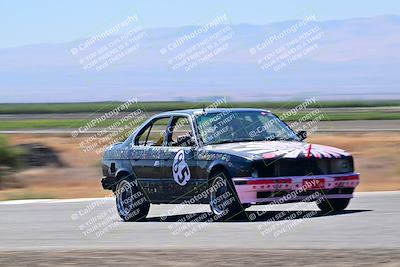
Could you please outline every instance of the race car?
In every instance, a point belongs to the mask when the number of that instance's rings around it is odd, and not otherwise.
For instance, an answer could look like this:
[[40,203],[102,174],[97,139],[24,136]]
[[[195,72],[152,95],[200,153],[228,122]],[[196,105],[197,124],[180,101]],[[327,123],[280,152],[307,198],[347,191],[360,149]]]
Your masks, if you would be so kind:
[[319,208],[325,212],[345,210],[353,196],[353,192],[359,181],[359,174],[354,172],[353,157],[347,152],[337,148],[304,142],[307,135],[305,131],[294,132],[288,125],[271,112],[263,109],[209,108],[171,111],[152,116],[139,127],[123,142],[111,145],[105,149],[102,164],[103,177],[101,182],[104,189],[112,190],[116,197],[116,204],[119,215],[125,221],[135,221],[142,220],[148,215],[150,204],[209,204],[213,215],[223,221],[244,213],[245,209],[252,205],[285,203],[307,201],[316,201]]

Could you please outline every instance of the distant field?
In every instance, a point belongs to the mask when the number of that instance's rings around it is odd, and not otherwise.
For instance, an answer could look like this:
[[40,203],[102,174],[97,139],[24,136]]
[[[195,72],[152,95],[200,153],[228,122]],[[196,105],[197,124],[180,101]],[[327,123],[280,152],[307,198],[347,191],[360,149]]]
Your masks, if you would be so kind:
[[[94,102],[90,103],[30,103],[0,104],[0,114],[35,114],[58,113],[103,113],[114,109],[122,104],[124,102]],[[125,111],[132,111],[141,108],[148,112],[157,111],[164,111],[178,109],[200,108],[211,104],[211,102],[138,102],[140,103],[130,105]],[[307,107],[316,108],[314,107],[331,108],[362,107],[383,107],[400,106],[400,100],[383,100],[379,101],[319,101],[314,104],[311,104]],[[288,109],[295,107],[303,102],[299,101],[295,101],[273,102],[265,101],[263,102],[229,102],[226,104],[219,105],[219,107],[247,107],[254,108],[277,109],[281,108]]]
[[[53,129],[60,128],[67,129],[71,128],[72,129],[76,129],[80,127],[85,125],[91,121],[86,119],[81,120],[75,119],[77,120],[71,119],[33,119],[31,120],[0,120],[0,130],[10,130],[33,129]],[[119,121],[114,119],[113,119],[109,119],[102,122],[96,123],[96,128],[104,128],[113,125]]]
[[[33,129],[76,129],[89,123],[92,118],[82,119],[22,119],[14,120],[4,119],[0,120],[0,130],[10,130]],[[356,120],[400,120],[400,113],[369,112],[331,113],[325,112],[321,121],[333,121]],[[97,122],[95,128],[105,128],[116,124],[120,121],[117,119],[108,119],[98,123]],[[293,121],[298,119],[306,113],[299,113],[284,120],[287,121]],[[116,126],[116,128],[123,126],[123,124]],[[278,111],[276,115],[282,115]],[[142,122],[141,120],[138,124]]]
[[[32,129],[55,129],[59,128],[68,129],[66,128],[76,129],[89,123],[90,119],[32,119],[28,120],[0,120],[0,130],[9,130]],[[342,114],[326,114],[322,120],[323,121],[331,121],[354,120],[392,120],[396,119],[400,120],[400,113],[388,113],[390,114],[382,113],[358,113]],[[120,120],[114,119],[109,119],[104,121],[103,121],[96,124],[96,128],[103,128],[111,126],[116,124]],[[291,116],[284,121],[293,121],[301,117],[302,114],[297,114],[296,116]],[[120,124],[117,128],[122,126]],[[277,115],[281,115],[278,112]]]
[[[116,108],[121,106],[124,102],[99,102],[95,103],[76,103],[22,104],[0,104],[0,130],[45,129],[76,129],[87,124],[92,120]],[[284,121],[291,121],[298,120],[306,114],[317,108],[321,110],[323,114],[322,121],[376,120],[400,120],[400,100],[387,101],[344,101],[318,102],[308,105],[306,110],[302,110],[290,116],[284,116]],[[120,118],[138,109],[142,109],[148,116],[164,111],[180,109],[199,108],[212,104],[208,102],[199,103],[191,102],[142,102],[140,103],[133,103],[124,109],[120,109],[120,114],[114,115],[96,124],[93,128],[103,128],[114,125],[118,128],[122,126],[117,124]],[[280,116],[289,110],[301,104],[303,102],[236,102],[220,105],[218,107],[248,107],[268,109]],[[141,123],[141,120],[134,123]]]

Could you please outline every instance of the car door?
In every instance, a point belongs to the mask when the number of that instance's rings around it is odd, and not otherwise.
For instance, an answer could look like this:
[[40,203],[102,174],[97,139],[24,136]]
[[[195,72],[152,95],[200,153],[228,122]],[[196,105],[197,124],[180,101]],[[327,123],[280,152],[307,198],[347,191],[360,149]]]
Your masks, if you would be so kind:
[[170,116],[162,116],[154,119],[147,123],[139,132],[133,140],[132,153],[130,158],[132,171],[148,198],[154,203],[168,201],[168,192],[164,183],[165,179],[165,175],[163,172],[163,162],[168,157],[167,150],[165,143],[166,130],[171,118]]
[[173,116],[167,129],[167,133],[166,137],[168,150],[163,166],[169,190],[170,202],[180,202],[187,200],[200,193],[201,185],[202,183],[206,183],[208,181],[199,179],[198,174],[197,156],[196,151],[197,147],[197,143],[194,137],[194,134],[190,117],[185,115],[177,115]]

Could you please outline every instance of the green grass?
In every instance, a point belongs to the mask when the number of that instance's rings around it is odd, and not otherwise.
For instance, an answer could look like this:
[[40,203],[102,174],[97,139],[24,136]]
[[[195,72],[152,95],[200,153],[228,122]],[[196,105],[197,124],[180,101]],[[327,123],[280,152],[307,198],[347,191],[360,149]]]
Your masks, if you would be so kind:
[[[89,116],[88,114],[82,115],[82,119],[20,119],[0,119],[0,130],[42,129],[69,129],[74,130],[89,123],[92,119],[114,109],[122,104],[122,102],[97,102],[95,103],[64,103],[4,104],[0,104],[0,114],[39,114],[62,113],[95,113]],[[380,101],[329,101],[317,102],[308,106],[311,108],[329,108],[340,107],[345,109],[324,110],[324,116],[323,120],[330,120],[334,121],[343,120],[395,120],[400,119],[400,113],[396,110],[391,108],[381,109],[377,109],[373,111],[354,109],[350,107],[385,107],[400,106],[400,100],[384,100]],[[123,111],[134,111],[140,108],[150,115],[163,111],[169,110],[193,108],[201,108],[210,104],[205,102],[201,103],[189,102],[141,102],[143,103],[131,104],[128,109]],[[301,104],[301,102],[291,101],[284,102],[233,102],[219,107],[248,107],[269,109],[279,115],[289,109]],[[114,124],[119,120],[114,118],[110,118],[95,125],[95,128],[104,128]],[[291,121],[296,120],[305,114],[303,110],[297,114],[286,119],[286,121]]]
[[[32,129],[53,129],[60,128],[77,129],[85,125],[90,122],[90,120],[64,119],[34,119],[30,120],[0,120],[0,130],[9,130]],[[114,125],[119,120],[115,119],[109,119],[96,124],[95,128],[105,128]]]
[[[94,102],[90,103],[22,103],[0,104],[0,114],[35,114],[58,113],[103,113],[111,110],[122,104],[124,102]],[[126,111],[132,111],[142,107],[146,112],[161,111],[165,111],[178,109],[199,108],[211,104],[211,102],[138,102],[140,103],[130,105]],[[388,100],[374,101],[322,101],[309,105],[309,107],[322,107],[326,108],[341,107],[377,107],[400,106],[400,100]],[[221,105],[218,107],[247,107],[271,109],[282,108],[291,108],[301,104],[301,101],[282,101],[280,102],[264,101],[262,102],[229,102],[225,105]]]
[[[33,129],[68,129],[75,130],[82,126],[86,125],[91,120],[87,119],[80,120],[76,119],[33,119],[31,120],[0,120],[0,130],[10,130]],[[341,113],[335,112],[323,112],[324,116],[323,121],[357,120],[400,120],[400,113],[380,112],[345,112]],[[95,128],[105,128],[118,122],[118,119],[109,119],[96,124]],[[307,113],[301,112],[293,116],[286,118],[285,121],[292,121],[297,120]],[[281,115],[283,113],[276,113],[277,115]]]
[[[336,112],[338,111],[332,112],[327,112],[323,111],[322,113],[324,116],[321,121],[333,121],[356,120],[400,120],[400,113],[388,112],[358,112],[352,111]],[[299,119],[307,113],[299,112],[295,116],[291,116],[285,119],[285,121],[293,121]],[[274,114],[281,115],[279,112]]]
[[12,168],[18,167],[20,162],[19,161],[19,157],[24,153],[21,150],[10,146],[5,136],[0,136],[0,177],[1,175],[1,168],[5,167]]

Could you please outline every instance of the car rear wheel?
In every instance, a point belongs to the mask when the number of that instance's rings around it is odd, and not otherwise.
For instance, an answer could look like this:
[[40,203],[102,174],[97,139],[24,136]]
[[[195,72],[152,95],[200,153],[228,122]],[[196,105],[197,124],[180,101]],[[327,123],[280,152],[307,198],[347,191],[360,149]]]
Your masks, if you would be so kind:
[[245,215],[244,209],[246,208],[241,205],[230,178],[228,174],[224,172],[219,172],[211,177],[210,190],[210,207],[213,214],[215,220],[221,221],[225,221],[234,218],[239,218]]
[[317,204],[319,208],[322,212],[330,212],[335,211],[333,212],[342,211],[349,205],[350,199],[325,199],[321,201],[317,201]]
[[119,215],[124,221],[139,221],[145,219],[149,211],[150,203],[149,203],[140,189],[136,181],[129,176],[120,180],[117,185],[114,192],[116,196],[116,204]]

